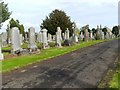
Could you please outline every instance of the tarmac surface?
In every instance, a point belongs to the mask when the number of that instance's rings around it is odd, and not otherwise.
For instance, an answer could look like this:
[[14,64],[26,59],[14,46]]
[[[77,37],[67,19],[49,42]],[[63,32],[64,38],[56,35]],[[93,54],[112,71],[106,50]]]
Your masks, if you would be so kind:
[[3,80],[2,88],[97,88],[97,87],[99,83],[106,74],[109,68],[111,68],[114,64],[114,63],[118,56],[118,40],[115,40],[111,41],[98,44],[92,45],[92,46],[80,49],[67,54],[50,59],[34,64],[27,66],[23,68],[6,73],[4,73],[2,78]]

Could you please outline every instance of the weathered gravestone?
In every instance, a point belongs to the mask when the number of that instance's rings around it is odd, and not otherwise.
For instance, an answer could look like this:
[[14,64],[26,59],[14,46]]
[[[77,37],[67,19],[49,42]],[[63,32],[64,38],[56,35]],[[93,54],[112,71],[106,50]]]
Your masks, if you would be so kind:
[[67,30],[65,32],[65,40],[69,40],[69,31],[67,27]]
[[0,60],[3,60],[4,58],[4,57],[1,50],[1,37],[0,40]]
[[62,29],[61,31],[60,27],[57,27],[56,37],[56,41],[57,47],[61,47],[61,42],[62,40],[61,33]]
[[29,35],[28,48],[31,50],[29,51],[33,51],[37,49],[37,47],[35,41],[35,28],[33,27],[31,27],[27,30],[29,30],[29,34],[28,37]]
[[82,29],[84,32],[84,41],[88,41],[89,39],[89,35],[88,28],[89,30],[89,25],[85,25],[87,26],[82,27]]
[[48,47],[47,35],[47,29],[43,29],[41,30],[42,36],[42,41],[43,49],[47,49],[49,46]]
[[42,41],[42,35],[40,31],[38,34],[38,42],[41,43]]
[[20,36],[20,44],[23,45],[23,37],[21,33]]
[[62,32],[62,40],[65,40],[65,36],[66,37],[64,32],[63,34]]
[[10,44],[11,44],[11,33],[10,24],[8,24],[7,27],[7,43]]
[[80,35],[80,40],[83,40],[84,38],[83,32],[81,32]]
[[76,31],[76,27],[74,26],[71,28],[73,29],[73,33],[72,38],[73,36],[73,41],[74,43],[78,43],[78,37]]
[[25,35],[24,42],[28,43],[28,34],[26,32]]
[[89,36],[90,38],[88,39],[93,40],[93,36],[92,31],[89,32]]
[[19,29],[16,27],[15,27],[11,29],[11,36],[12,50],[13,54],[19,54],[21,52],[22,48],[21,47],[20,38]]
[[48,42],[51,42],[52,40],[52,35],[48,33]]
[[7,32],[3,32],[1,35],[2,47],[7,46]]

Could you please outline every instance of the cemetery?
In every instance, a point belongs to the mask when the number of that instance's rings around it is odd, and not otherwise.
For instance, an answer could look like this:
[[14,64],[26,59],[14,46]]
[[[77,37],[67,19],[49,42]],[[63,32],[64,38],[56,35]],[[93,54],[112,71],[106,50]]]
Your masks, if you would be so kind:
[[[53,10],[40,24],[38,29],[35,25],[29,25],[26,29],[20,21],[10,17],[12,13],[8,10],[7,5],[2,2],[0,7],[2,10],[0,20],[1,20],[0,25],[0,31],[1,29],[0,38],[0,63],[2,63],[0,74],[2,74],[2,88],[109,88],[118,87],[119,83],[117,84],[119,77],[116,76],[120,74],[120,70],[119,68],[120,64],[119,59],[119,51],[120,29],[119,25],[114,26],[111,28],[100,24],[96,24],[96,27],[93,27],[89,24],[82,24],[80,28],[74,20],[72,22],[70,16],[67,16],[66,12],[58,9]],[[3,23],[8,20],[9,19],[6,27],[6,31],[2,30]]]

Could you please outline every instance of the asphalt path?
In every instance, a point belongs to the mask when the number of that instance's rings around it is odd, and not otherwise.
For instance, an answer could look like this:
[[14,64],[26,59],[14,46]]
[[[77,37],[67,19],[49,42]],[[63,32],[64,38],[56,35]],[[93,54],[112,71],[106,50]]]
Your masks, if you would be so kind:
[[3,88],[96,88],[100,82],[107,72],[113,65],[118,56],[118,40],[113,40],[111,41],[93,45],[92,46],[80,49],[64,55],[44,61],[43,61],[39,63],[33,64],[17,70],[12,71],[7,73],[3,73],[3,78],[2,76],[3,82]]

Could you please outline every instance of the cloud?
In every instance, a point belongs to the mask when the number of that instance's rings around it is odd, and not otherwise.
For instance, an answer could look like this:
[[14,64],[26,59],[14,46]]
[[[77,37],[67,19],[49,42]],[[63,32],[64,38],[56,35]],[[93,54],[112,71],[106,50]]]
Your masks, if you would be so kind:
[[[6,4],[7,3],[8,3],[9,9],[12,13],[11,17],[12,17],[19,20],[20,22],[20,23],[24,24],[25,28],[27,29],[29,27],[34,26],[38,32],[40,30],[39,26],[42,21],[43,20],[44,20],[46,16],[48,16],[51,11],[57,8],[58,9],[60,9],[66,12],[69,17],[70,15],[71,20],[76,22],[78,27],[82,27],[82,25],[89,24],[93,27],[97,25],[97,24],[101,24],[111,26],[117,23],[117,17],[118,13],[117,9],[118,3],[119,0],[108,0],[110,1],[104,0],[4,0]],[[5,28],[7,22],[6,21],[3,27]]]

